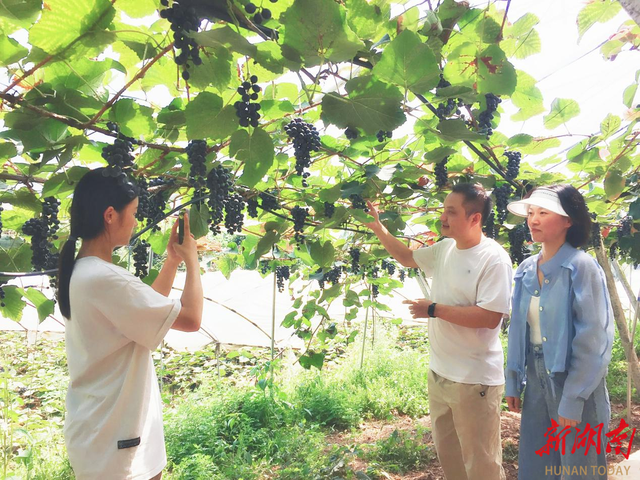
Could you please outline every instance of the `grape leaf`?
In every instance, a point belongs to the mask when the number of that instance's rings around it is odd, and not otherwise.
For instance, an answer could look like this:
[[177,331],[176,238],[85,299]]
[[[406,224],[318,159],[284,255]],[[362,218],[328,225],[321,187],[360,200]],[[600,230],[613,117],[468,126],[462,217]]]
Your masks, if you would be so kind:
[[597,23],[603,23],[615,17],[621,8],[619,1],[615,0],[599,0],[589,2],[578,14],[577,22],[579,35],[578,42],[582,37],[591,27]]
[[251,187],[255,186],[269,170],[273,163],[274,157],[274,147],[272,138],[263,128],[255,128],[251,136],[244,130],[240,130],[232,135],[229,150],[231,155],[235,156],[239,160],[245,162],[244,168],[240,181],[245,185]]
[[543,118],[544,126],[548,129],[553,129],[565,123],[580,114],[580,107],[576,101],[569,99],[561,99],[557,98],[552,103],[550,113]]
[[115,10],[109,0],[46,0],[47,9],[43,9],[42,18],[29,30],[29,42],[49,54],[54,55],[59,53],[84,34],[90,31],[94,33],[107,27],[115,15]]
[[349,95],[345,97],[333,92],[324,95],[322,102],[322,117],[323,121],[334,124],[341,128],[349,127],[362,129],[369,134],[375,134],[378,130],[391,131],[404,123],[405,117],[401,107],[403,96],[396,87],[374,79],[368,75],[354,78],[346,83],[345,88]]
[[284,26],[282,50],[284,56],[296,61],[301,60],[307,67],[321,64],[326,61],[338,62],[351,60],[364,45],[346,23],[345,9],[333,0],[297,0],[281,15],[281,22]]
[[373,69],[373,74],[382,79],[418,93],[423,93],[435,87],[439,81],[440,70],[434,54],[429,47],[422,43],[418,35],[406,29],[396,37],[385,49],[380,60]]

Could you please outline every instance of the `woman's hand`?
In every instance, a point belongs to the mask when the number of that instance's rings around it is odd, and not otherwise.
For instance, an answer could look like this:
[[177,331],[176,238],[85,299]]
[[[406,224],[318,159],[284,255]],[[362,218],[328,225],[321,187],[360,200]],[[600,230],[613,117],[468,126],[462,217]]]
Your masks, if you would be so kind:
[[171,247],[180,258],[185,261],[187,267],[199,264],[198,263],[198,258],[196,242],[194,237],[190,231],[190,226],[189,215],[185,211],[184,218],[184,236],[182,245],[178,243],[177,222],[173,225],[168,248]]
[[507,396],[506,399],[509,411],[511,412],[520,413],[521,409],[521,398],[519,397],[515,397]]
[[178,235],[177,231],[179,222],[180,221],[176,220],[171,230],[169,241],[167,247],[167,256],[166,263],[170,263],[179,264],[182,262],[182,258],[178,254],[174,247],[174,246],[178,241]]
[[559,415],[558,421],[559,425],[563,428],[568,426],[572,428],[577,426],[579,422],[576,420],[569,419],[565,417],[563,417]]

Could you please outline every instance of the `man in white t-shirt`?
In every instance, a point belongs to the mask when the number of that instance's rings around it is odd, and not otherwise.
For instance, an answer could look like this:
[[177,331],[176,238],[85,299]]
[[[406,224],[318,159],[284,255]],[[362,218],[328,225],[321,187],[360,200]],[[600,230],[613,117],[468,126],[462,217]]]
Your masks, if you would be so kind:
[[502,466],[500,427],[500,406],[504,388],[503,355],[499,334],[502,317],[508,313],[512,279],[512,264],[508,255],[499,244],[483,235],[481,226],[491,211],[491,198],[479,184],[461,183],[454,186],[444,203],[444,210],[440,217],[444,239],[434,245],[413,251],[389,233],[380,221],[378,211],[369,203],[374,222],[366,224],[377,236],[388,252],[405,267],[419,268],[433,278],[431,298],[407,302],[413,318],[429,318],[430,369],[428,383],[432,432],[438,456],[447,480],[503,480],[505,476]]

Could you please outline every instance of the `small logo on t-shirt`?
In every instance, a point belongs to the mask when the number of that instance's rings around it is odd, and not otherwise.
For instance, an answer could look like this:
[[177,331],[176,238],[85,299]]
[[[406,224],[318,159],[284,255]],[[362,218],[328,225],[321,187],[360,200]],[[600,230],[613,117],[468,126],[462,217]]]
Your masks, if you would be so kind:
[[126,440],[121,440],[117,442],[118,449],[124,449],[134,447],[140,445],[141,441],[140,437],[135,438]]

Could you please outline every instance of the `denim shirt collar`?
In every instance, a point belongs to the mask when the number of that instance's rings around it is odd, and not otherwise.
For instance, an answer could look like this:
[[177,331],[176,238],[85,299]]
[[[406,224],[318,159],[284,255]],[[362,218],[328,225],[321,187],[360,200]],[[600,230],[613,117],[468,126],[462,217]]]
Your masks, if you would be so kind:
[[[546,279],[551,280],[559,270],[575,253],[576,249],[569,244],[565,242],[555,255],[551,259],[540,266],[540,269]],[[538,281],[537,274],[538,261],[540,254],[533,256],[524,273],[523,284],[531,295],[539,295],[540,286]]]

